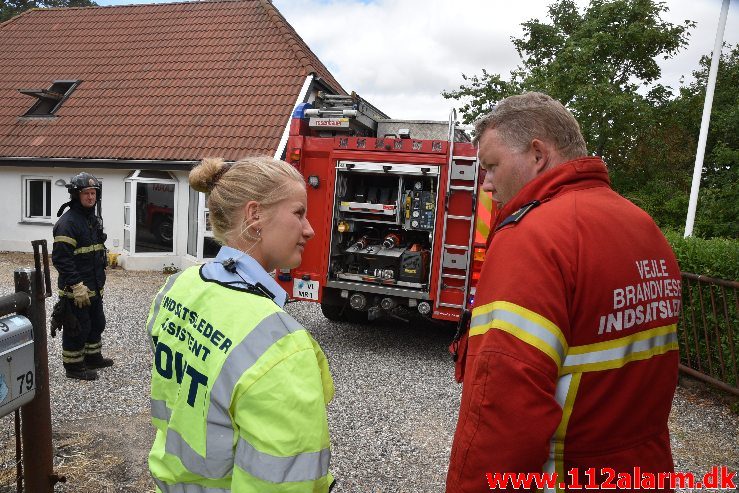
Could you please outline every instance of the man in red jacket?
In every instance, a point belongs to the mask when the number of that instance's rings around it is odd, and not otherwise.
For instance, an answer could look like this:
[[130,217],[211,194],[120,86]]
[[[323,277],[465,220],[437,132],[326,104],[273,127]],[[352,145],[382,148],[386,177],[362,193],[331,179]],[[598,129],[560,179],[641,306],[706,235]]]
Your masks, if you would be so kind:
[[[480,162],[487,171],[482,189],[491,192],[500,209],[478,285],[469,331],[463,338],[459,372],[464,382],[461,406],[447,479],[447,493],[480,492],[495,489],[563,489],[592,486],[637,490],[670,491],[669,481],[658,481],[673,469],[667,421],[677,380],[678,348],[676,332],[681,296],[680,272],[674,254],[651,217],[611,189],[606,166],[599,157],[589,157],[576,119],[558,102],[539,92],[506,98],[475,126]],[[528,479],[551,480],[550,484],[522,484],[517,488],[504,473],[533,473]]]

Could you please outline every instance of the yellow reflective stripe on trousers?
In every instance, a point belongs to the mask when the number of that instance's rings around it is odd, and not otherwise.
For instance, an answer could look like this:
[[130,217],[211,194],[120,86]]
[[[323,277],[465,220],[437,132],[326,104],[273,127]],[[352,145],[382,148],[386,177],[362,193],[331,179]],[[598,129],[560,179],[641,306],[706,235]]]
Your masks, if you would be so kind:
[[[284,481],[301,481],[317,479],[328,474],[328,449],[313,453],[305,453],[290,457],[278,457],[256,451],[251,445],[240,439],[235,458],[232,443],[234,431],[229,410],[233,390],[241,376],[275,343],[290,333],[304,329],[294,319],[283,312],[275,312],[265,318],[237,345],[230,351],[210,391],[210,404],[208,408],[206,435],[206,445],[207,457],[203,457],[192,448],[177,430],[167,427],[165,452],[179,458],[183,466],[189,471],[200,476],[213,479],[220,479],[232,473],[234,461],[243,469],[253,476],[275,482],[272,478],[290,478]],[[163,419],[169,415],[165,402],[163,409],[159,403],[152,403],[153,418]]]
[[66,350],[62,350],[63,363],[73,363],[82,362],[84,359],[84,350],[74,351]]
[[86,343],[84,349],[85,354],[92,354],[101,353],[102,344],[103,343],[100,342],[96,343],[92,343],[94,344]]
[[67,243],[75,247],[77,246],[77,241],[73,238],[66,236],[55,236],[54,238],[54,242],[62,242]]
[[94,244],[92,245],[75,249],[73,253],[76,254],[74,255],[88,253],[96,251],[101,251],[105,249],[104,245],[102,244]]
[[496,301],[473,310],[469,335],[471,337],[484,334],[491,329],[496,329],[504,331],[525,342],[537,348],[549,356],[560,369],[568,349],[568,345],[560,329],[553,323],[544,317],[532,311],[513,303],[502,301]]
[[170,485],[156,478],[153,478],[156,485],[162,493],[230,493],[231,489],[210,488],[191,483],[181,483]]
[[676,324],[674,324],[640,332],[621,338],[588,345],[570,347],[559,374],[608,370],[622,367],[632,361],[644,360],[674,350],[678,350],[678,342]]

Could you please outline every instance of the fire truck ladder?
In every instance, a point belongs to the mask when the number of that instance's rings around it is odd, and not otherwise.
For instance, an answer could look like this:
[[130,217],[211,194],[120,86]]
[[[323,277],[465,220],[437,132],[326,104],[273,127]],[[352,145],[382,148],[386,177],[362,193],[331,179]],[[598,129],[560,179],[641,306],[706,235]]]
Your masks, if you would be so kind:
[[386,115],[354,92],[349,95],[335,95],[319,91],[315,103],[317,107],[306,110],[305,115],[310,117],[329,118],[347,118],[352,120],[358,124],[364,129],[370,130],[375,134],[377,127],[377,121],[383,119],[389,119]]
[[[472,248],[474,240],[475,214],[477,203],[478,177],[478,162],[476,156],[455,156],[454,144],[456,119],[456,112],[454,108],[450,114],[449,129],[449,157],[447,171],[447,182],[448,186],[443,221],[441,267],[440,275],[435,300],[435,308],[444,307],[465,310],[470,288],[470,269],[472,257]],[[447,234],[450,228],[455,227],[458,231],[460,227],[467,226],[467,233],[468,243],[463,245],[447,243]],[[463,210],[469,210],[469,214],[459,215],[449,214],[449,202],[453,194],[460,194],[456,204],[464,203]],[[442,301],[442,294],[444,290],[462,291],[461,303],[453,303],[446,301]],[[452,279],[463,281],[463,287],[449,285],[445,282]],[[458,293],[454,298],[459,299]]]

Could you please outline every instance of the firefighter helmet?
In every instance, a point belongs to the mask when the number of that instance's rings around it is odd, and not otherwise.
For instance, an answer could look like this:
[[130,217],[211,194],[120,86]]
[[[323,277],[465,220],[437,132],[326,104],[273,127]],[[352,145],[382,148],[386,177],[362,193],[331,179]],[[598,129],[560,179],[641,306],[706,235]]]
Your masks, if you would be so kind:
[[72,177],[66,186],[72,198],[78,198],[81,191],[88,188],[95,188],[97,192],[97,199],[100,199],[102,189],[101,182],[96,177],[91,174],[86,172],[82,172]]

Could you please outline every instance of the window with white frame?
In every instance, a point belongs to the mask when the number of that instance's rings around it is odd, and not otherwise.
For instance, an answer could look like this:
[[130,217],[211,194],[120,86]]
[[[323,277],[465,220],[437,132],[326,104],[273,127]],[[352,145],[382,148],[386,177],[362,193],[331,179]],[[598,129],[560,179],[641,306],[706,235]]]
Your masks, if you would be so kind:
[[175,198],[177,194],[177,180],[169,173],[165,171],[149,170],[135,170],[128,175],[124,181],[124,205],[123,210],[124,234],[123,249],[133,254],[137,253],[158,254],[172,254],[175,250],[177,215]]
[[190,189],[189,200],[188,221],[189,225],[188,234],[188,244],[187,253],[195,258],[200,259],[214,258],[217,254],[220,248],[220,244],[214,238],[210,222],[210,213],[207,207],[207,199],[206,194]]
[[51,177],[25,176],[22,177],[23,185],[22,189],[23,193],[23,215],[22,219],[25,221],[38,221],[51,222]]

